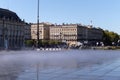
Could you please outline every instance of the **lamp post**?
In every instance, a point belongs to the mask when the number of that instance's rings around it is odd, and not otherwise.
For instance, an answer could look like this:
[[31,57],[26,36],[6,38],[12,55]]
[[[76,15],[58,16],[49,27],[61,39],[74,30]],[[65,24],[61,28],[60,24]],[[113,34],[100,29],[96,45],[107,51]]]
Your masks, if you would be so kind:
[[37,48],[39,48],[39,0],[38,0],[37,11]]
[[[39,0],[38,0],[37,11],[37,48],[39,48]],[[39,80],[39,63],[37,63],[37,80]]]

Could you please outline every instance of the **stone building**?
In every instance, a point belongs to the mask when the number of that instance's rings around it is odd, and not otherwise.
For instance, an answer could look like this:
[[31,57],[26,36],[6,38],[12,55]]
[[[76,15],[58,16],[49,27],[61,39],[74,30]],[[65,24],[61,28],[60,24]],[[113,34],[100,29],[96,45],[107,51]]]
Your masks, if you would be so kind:
[[31,40],[31,25],[27,23],[26,24],[24,27],[24,39],[27,40]]
[[[83,43],[84,44],[88,43],[92,44],[98,42],[102,40],[103,32],[101,29],[93,28],[93,27],[89,25],[85,26],[87,25],[76,24],[72,24],[56,25],[44,23],[39,23],[39,36],[40,40],[52,40],[67,43],[69,45],[75,45],[79,43]],[[31,36],[33,40],[37,40],[37,24],[31,24]]]
[[101,41],[102,37],[103,34],[101,29],[93,28],[90,26],[86,26],[79,24],[68,24],[66,25],[58,25],[50,26],[50,40],[58,40],[66,43],[70,45],[74,45],[72,44],[76,45],[78,42],[85,43],[86,40],[88,44],[89,41],[89,43],[93,43],[94,41],[94,43],[98,41]]
[[[39,23],[39,39],[42,40],[49,40],[49,28],[50,24],[44,23]],[[35,23],[36,24],[31,24],[31,39],[36,40],[37,40],[37,24]]]
[[85,26],[87,25],[78,25],[77,32],[78,35],[76,36],[78,37],[77,41],[87,44],[93,45],[91,44],[95,45],[97,41],[98,42],[101,42],[102,40],[103,34],[103,30],[98,28],[94,28],[90,25]]
[[49,33],[50,40],[57,40],[61,41],[63,38],[62,30],[62,26],[60,25],[55,25],[57,26],[54,25],[52,26],[50,26],[50,31],[49,29],[50,35]]
[[21,48],[23,46],[24,42],[24,26],[27,25],[23,22],[25,21],[23,21],[18,17],[16,13],[9,10],[0,8],[0,48],[2,49],[6,49],[10,48],[8,49]]
[[77,41],[77,26],[75,25],[57,25],[55,26],[50,26],[50,39],[53,40],[58,40],[62,42],[64,42],[68,44],[71,43],[76,43]]

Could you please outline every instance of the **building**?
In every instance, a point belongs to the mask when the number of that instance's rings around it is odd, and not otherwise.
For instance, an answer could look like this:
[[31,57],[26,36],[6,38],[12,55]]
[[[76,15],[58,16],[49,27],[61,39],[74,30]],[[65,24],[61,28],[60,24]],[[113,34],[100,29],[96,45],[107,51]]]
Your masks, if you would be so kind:
[[24,27],[24,39],[27,40],[31,40],[31,25],[27,23],[26,24]]
[[49,33],[50,40],[56,40],[61,41],[63,38],[62,30],[62,26],[60,25],[52,25],[54,26],[50,26],[50,31],[49,29],[50,35]]
[[72,25],[62,25],[50,26],[50,39],[52,40],[56,40],[67,43],[68,44],[72,43],[76,43],[77,41],[77,27],[78,26],[74,25],[70,24]]
[[[49,28],[50,24],[44,23],[39,23],[39,39],[42,40],[49,40]],[[31,24],[31,39],[36,40],[37,40],[37,24],[36,23],[34,24],[35,23]]]
[[27,25],[23,22],[25,21],[23,21],[18,17],[16,13],[9,10],[0,8],[0,48],[2,49],[6,49],[10,48],[8,49],[21,48],[23,46],[24,42],[24,26]]
[[78,33],[77,31],[78,35],[78,41],[83,43],[86,44],[92,45],[96,45],[96,42],[101,42],[102,40],[103,34],[103,30],[98,28],[94,28],[90,25],[85,26],[87,25],[81,25],[83,26],[78,26],[78,31],[77,29]]
[[[71,46],[72,45],[77,45],[79,43],[94,45],[97,43],[95,42],[100,42],[102,40],[103,32],[101,29],[93,28],[93,27],[89,25],[85,26],[87,25],[75,24],[70,24],[56,25],[45,23],[39,23],[39,38],[42,40],[50,40],[57,41],[61,42],[66,43]],[[31,24],[31,36],[33,40],[37,40],[37,24]]]
[[68,24],[64,25],[56,25],[50,26],[50,34],[49,32],[50,36],[50,39],[53,40],[61,41],[66,43],[70,45],[77,45],[79,41],[80,42],[86,44],[86,43],[89,44],[87,43],[93,44],[94,42],[94,44],[99,41],[101,41],[102,37],[103,34],[101,29],[93,28],[91,26],[87,26],[79,24]]

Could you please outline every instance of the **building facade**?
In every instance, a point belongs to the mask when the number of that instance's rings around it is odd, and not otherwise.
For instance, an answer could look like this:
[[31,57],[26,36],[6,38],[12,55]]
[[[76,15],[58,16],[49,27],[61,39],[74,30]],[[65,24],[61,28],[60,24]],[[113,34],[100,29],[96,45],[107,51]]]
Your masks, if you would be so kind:
[[62,30],[62,26],[60,25],[56,25],[58,26],[50,26],[50,31],[49,29],[50,35],[49,33],[50,40],[56,40],[61,41],[63,38]]
[[98,28],[94,28],[90,25],[84,26],[86,25],[78,25],[77,31],[77,35],[78,39],[77,37],[78,40],[77,41],[87,44],[91,44],[95,45],[97,41],[98,42],[101,42],[102,40],[103,34],[103,30]]
[[0,48],[4,49],[8,49],[9,47],[9,49],[20,48],[23,46],[24,42],[24,26],[27,24],[23,23],[25,22],[21,20],[17,15],[17,14],[9,10],[0,8]]
[[101,41],[102,37],[103,34],[101,29],[94,28],[90,26],[86,26],[79,24],[68,24],[66,25],[62,25],[50,26],[50,39],[53,40],[58,40],[66,43],[70,45],[77,44],[78,42],[85,43],[85,41],[92,43],[96,43],[97,41]]
[[[89,25],[85,26],[87,25],[75,24],[71,24],[57,25],[53,25],[44,23],[40,23],[39,26],[39,38],[42,40],[50,40],[62,42],[67,43],[69,45],[75,45],[79,43],[84,43],[84,44],[88,43],[86,44],[90,43],[92,44],[98,42],[102,40],[103,32],[101,29],[93,28],[93,27]],[[31,24],[31,36],[33,40],[37,40],[37,24]]]
[[[39,39],[42,40],[49,40],[49,26],[51,25],[44,23],[39,23]],[[37,40],[37,24],[31,24],[31,39],[36,40]]]
[[31,25],[27,23],[26,24],[24,27],[24,39],[27,40],[31,40]]
[[55,26],[50,26],[50,39],[53,40],[58,40],[62,42],[64,42],[68,44],[71,43],[76,43],[77,41],[77,26],[75,25],[57,25]]

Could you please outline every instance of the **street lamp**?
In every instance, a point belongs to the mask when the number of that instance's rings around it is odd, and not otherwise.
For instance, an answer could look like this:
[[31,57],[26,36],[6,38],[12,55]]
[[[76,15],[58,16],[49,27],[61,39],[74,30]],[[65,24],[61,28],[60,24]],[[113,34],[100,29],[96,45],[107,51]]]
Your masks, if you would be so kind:
[[38,0],[37,11],[37,48],[39,48],[39,0]]
[[[39,48],[39,0],[38,0],[37,11],[37,48]],[[37,63],[37,80],[39,80],[39,63]]]

